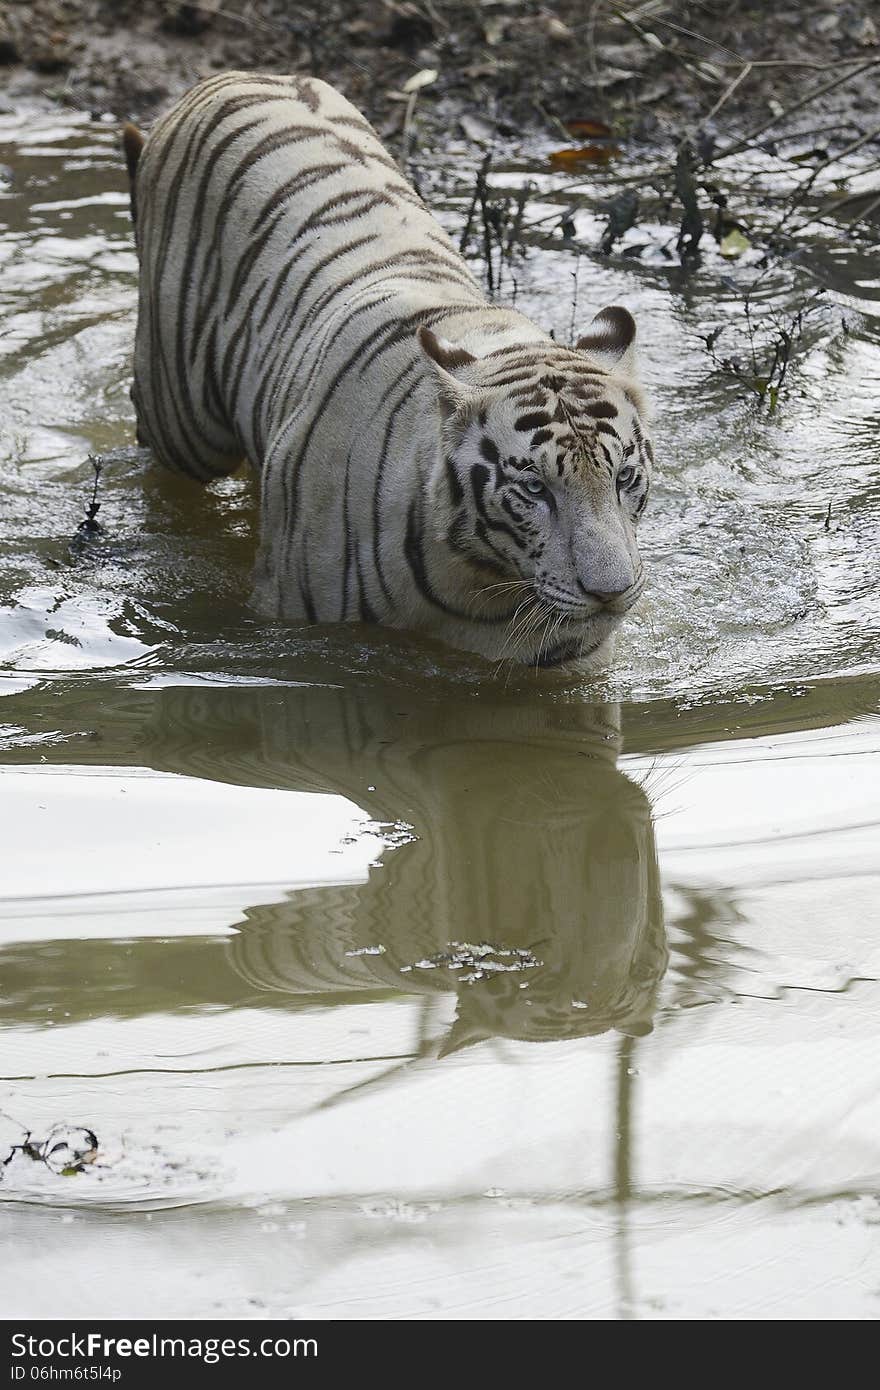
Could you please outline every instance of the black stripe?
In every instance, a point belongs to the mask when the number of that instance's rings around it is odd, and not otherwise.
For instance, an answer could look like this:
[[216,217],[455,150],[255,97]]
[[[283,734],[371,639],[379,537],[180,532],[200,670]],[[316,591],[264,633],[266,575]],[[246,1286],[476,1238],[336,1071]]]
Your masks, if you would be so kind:
[[[487,529],[509,536],[518,548],[522,548],[522,541],[518,534],[505,523],[490,518],[485,508],[485,489],[490,477],[490,469],[483,464],[473,464],[470,471],[471,487],[477,511]],[[486,538],[489,548],[507,564],[509,560]]]
[[[381,495],[385,466],[392,433],[397,419],[400,412],[424,381],[424,377],[419,377],[408,385],[389,413],[383,438],[373,490],[372,526],[373,530],[372,543],[374,567],[384,596],[392,612],[395,606],[391,593],[384,576],[380,552],[381,512]],[[415,364],[411,364],[411,371]]]
[[[509,619],[510,615],[487,615],[483,612],[463,610],[447,602],[436,592],[427,573],[423,545],[424,531],[418,499],[413,499],[408,509],[404,553],[419,592],[428,602],[448,616],[486,626],[494,626]],[[494,571],[497,567],[486,565]]]
[[351,568],[352,554],[356,549],[356,540],[352,535],[350,527],[349,510],[349,497],[351,458],[351,450],[349,450],[346,459],[343,489],[342,527],[344,540],[344,551],[341,590],[340,621],[344,621],[347,613],[349,576]]

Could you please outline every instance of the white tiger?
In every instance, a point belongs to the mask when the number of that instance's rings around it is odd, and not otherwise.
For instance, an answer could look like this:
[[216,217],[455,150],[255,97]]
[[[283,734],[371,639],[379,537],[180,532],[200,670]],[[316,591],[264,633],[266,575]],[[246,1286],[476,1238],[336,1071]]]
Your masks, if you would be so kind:
[[143,138],[132,125],[124,130],[141,273],[133,391],[140,438],[166,466],[209,481],[249,461],[261,478],[261,544],[255,597],[265,612],[296,622],[368,621],[423,631],[489,658],[551,664],[599,653],[644,586],[635,528],[647,501],[652,455],[641,392],[633,380],[635,324],[625,308],[603,309],[575,348],[565,348],[520,313],[488,302],[455,248],[360,114],[328,84],[307,78],[226,73],[198,84]]

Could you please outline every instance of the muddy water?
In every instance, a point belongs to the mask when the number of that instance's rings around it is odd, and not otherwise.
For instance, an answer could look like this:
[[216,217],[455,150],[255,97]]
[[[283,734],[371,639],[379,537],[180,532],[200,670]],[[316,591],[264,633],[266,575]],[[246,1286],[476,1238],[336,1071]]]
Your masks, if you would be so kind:
[[[687,280],[654,253],[580,265],[582,302],[627,301],[639,314],[662,468],[643,538],[654,578],[642,612],[626,629],[615,667],[591,682],[490,670],[441,649],[355,630],[291,632],[265,626],[247,608],[255,502],[244,477],[200,493],[156,474],[132,444],[128,384],[136,272],[113,130],[83,120],[5,116],[0,134],[0,692],[0,1149],[69,1121],[98,1133],[98,1162],[67,1176],[16,1150],[0,1176],[4,1315],[392,1318],[874,1318],[880,1285],[878,947],[880,377],[876,268],[856,247],[814,255],[810,271],[829,285],[831,302],[778,417],[761,419],[726,382],[708,379],[700,339],[708,303],[733,313],[740,271],[708,263]],[[572,309],[571,255],[537,248],[517,269],[518,304],[566,336]],[[100,537],[70,551],[92,484],[91,452],[102,455]],[[782,305],[793,284],[781,273],[764,287]],[[836,332],[833,305],[845,305],[850,333]],[[444,215],[461,216],[452,178]]]

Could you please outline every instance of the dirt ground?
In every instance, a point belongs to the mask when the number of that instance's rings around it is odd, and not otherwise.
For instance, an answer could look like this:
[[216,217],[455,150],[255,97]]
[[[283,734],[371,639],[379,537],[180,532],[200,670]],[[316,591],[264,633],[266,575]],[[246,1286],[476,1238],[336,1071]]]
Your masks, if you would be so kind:
[[391,141],[403,126],[406,83],[418,74],[437,74],[418,91],[419,119],[426,133],[459,120],[466,135],[514,134],[526,128],[559,130],[573,121],[609,123],[617,133],[648,137],[706,126],[735,134],[796,104],[802,94],[848,76],[808,110],[812,123],[875,110],[880,57],[880,20],[873,0],[795,0],[771,7],[760,0],[627,1],[567,0],[545,5],[535,0],[326,0],[320,4],[297,4],[282,0],[205,0],[200,5],[164,0],[0,0],[0,108],[39,98],[146,123],[198,78],[226,68],[310,72],[338,84]]

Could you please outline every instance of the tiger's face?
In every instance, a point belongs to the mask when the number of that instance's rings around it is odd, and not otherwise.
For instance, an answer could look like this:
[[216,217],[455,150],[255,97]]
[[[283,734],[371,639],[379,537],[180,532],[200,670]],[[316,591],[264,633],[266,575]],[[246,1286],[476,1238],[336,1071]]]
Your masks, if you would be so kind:
[[450,546],[475,569],[475,591],[516,612],[533,599],[534,631],[546,629],[547,641],[537,657],[548,664],[587,654],[604,643],[643,590],[644,574],[637,543],[637,526],[647,504],[653,455],[643,419],[644,401],[631,376],[635,325],[625,309],[608,309],[596,318],[590,334],[573,350],[542,341],[502,348],[480,359],[442,344],[424,329],[421,344],[442,374],[439,393],[446,413],[443,440],[443,475],[435,489],[438,519]]

